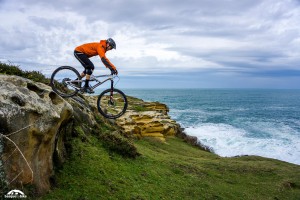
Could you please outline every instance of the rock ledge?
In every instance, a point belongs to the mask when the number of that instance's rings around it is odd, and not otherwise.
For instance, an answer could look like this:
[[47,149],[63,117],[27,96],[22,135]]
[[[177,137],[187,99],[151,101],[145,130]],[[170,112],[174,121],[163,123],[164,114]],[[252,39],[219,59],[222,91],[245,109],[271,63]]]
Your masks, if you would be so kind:
[[124,115],[116,120],[116,123],[121,129],[125,134],[127,134],[138,137],[154,137],[159,139],[165,142],[165,137],[177,135],[181,130],[180,125],[178,124],[168,116],[169,108],[164,104],[157,102],[145,102],[139,99],[131,97],[128,97],[129,101],[129,105],[128,109]]

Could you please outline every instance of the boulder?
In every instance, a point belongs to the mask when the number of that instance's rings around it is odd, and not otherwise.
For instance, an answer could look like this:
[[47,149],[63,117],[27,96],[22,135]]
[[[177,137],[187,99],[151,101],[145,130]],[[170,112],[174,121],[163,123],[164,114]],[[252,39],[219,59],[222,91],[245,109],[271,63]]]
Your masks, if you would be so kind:
[[145,102],[139,99],[129,97],[129,105],[128,109],[125,114],[116,120],[116,124],[120,127],[123,133],[137,137],[154,137],[162,141],[165,141],[165,137],[169,136],[173,136],[177,134],[182,131],[179,124],[178,124],[168,116],[169,108],[164,104],[157,102]]
[[72,115],[73,111],[72,106],[62,98],[52,91],[50,87],[44,84],[35,82],[16,76],[12,76],[0,75],[0,129],[2,144],[1,151],[2,168],[0,170],[4,171],[6,181],[10,186],[17,185],[24,185],[30,183],[34,185],[38,193],[43,193],[50,189],[49,179],[53,174],[53,154],[55,146],[55,139],[61,126],[67,122]]

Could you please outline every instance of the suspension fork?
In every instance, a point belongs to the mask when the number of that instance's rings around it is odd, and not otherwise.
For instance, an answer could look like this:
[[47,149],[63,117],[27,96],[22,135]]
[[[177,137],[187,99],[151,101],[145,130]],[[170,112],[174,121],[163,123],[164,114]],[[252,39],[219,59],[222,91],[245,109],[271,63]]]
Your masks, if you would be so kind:
[[114,85],[114,81],[112,78],[111,82],[111,86],[110,95],[110,100],[112,103],[113,99],[113,93]]
[[111,80],[111,97],[113,94],[114,84],[114,80]]

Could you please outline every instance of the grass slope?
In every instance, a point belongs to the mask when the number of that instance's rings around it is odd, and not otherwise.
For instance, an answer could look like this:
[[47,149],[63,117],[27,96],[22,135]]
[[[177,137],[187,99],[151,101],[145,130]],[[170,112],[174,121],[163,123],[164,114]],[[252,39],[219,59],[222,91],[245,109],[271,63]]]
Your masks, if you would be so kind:
[[40,199],[44,200],[79,199],[83,200],[106,199],[300,199],[300,166],[295,165],[275,160],[252,156],[235,158],[221,158],[211,153],[199,149],[187,144],[178,138],[168,138],[166,143],[162,143],[151,139],[137,140],[135,144],[142,156],[135,159],[124,158],[119,155],[111,153],[104,148],[99,140],[90,135],[90,142],[83,142],[77,138],[72,141],[73,151],[70,158],[56,174],[56,186],[51,192]]

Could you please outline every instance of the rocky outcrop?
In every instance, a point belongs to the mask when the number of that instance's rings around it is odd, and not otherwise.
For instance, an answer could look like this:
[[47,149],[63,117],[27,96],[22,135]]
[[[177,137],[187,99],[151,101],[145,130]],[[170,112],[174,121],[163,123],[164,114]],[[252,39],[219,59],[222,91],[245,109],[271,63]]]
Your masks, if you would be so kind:
[[128,97],[130,104],[128,109],[124,115],[116,120],[116,124],[120,127],[122,131],[126,134],[138,137],[154,137],[163,141],[165,141],[165,137],[177,135],[181,130],[180,126],[173,120],[168,116],[169,108],[164,104],[157,102],[145,102],[139,99]]
[[55,139],[59,129],[72,115],[73,110],[71,105],[55,93],[54,93],[50,87],[43,84],[34,82],[17,76],[10,76],[0,75],[0,133],[4,135],[1,138],[3,145],[2,150],[3,150],[1,158],[3,162],[2,170],[5,172],[5,176],[7,183],[15,185],[31,183],[36,187],[38,193],[42,193],[50,189],[49,179],[53,174],[53,161],[52,157],[55,146]]
[[[181,132],[181,128],[179,124],[175,121],[171,119],[168,114],[169,108],[165,104],[158,102],[146,102],[140,99],[128,96],[127,95],[128,103],[128,107],[124,115],[119,118],[115,120],[110,120],[111,123],[117,125],[120,130],[124,135],[136,137],[140,138],[147,137],[153,137],[162,141],[165,141],[166,136],[172,136],[177,135]],[[97,96],[87,96],[86,98],[91,104],[96,106],[97,102]]]

